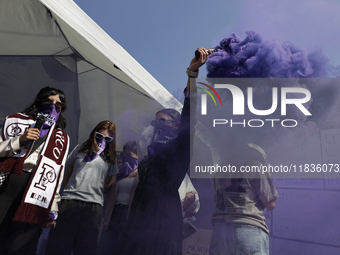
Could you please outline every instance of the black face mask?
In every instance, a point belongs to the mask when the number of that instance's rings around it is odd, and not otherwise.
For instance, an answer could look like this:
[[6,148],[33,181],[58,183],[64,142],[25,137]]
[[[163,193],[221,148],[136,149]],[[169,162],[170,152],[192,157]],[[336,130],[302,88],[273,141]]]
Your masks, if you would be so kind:
[[154,131],[151,143],[148,147],[148,152],[149,156],[154,154],[154,152],[158,150],[163,145],[167,143],[178,136],[178,129],[174,128],[168,124],[171,124],[166,122],[170,122],[174,123],[174,121],[161,119],[162,120],[153,120],[150,124],[154,126]]
[[161,119],[162,120],[154,120],[150,123],[154,126],[154,131],[152,139],[152,143],[153,142],[164,144],[177,137],[178,135],[178,129],[175,128],[171,126],[170,125],[174,123],[174,121]]

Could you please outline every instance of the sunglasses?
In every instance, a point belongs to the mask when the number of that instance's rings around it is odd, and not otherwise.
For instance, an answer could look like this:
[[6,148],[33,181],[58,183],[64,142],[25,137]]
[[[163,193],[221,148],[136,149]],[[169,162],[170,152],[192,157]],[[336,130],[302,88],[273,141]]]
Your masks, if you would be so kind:
[[105,136],[102,134],[98,132],[95,132],[95,137],[99,139],[103,139],[104,138],[106,142],[110,143],[111,142],[112,142],[114,138],[109,136]]
[[152,126],[166,125],[170,126],[174,124],[176,122],[172,120],[167,120],[163,118],[162,118],[158,120],[153,120],[151,123]]
[[[56,109],[60,111],[61,111],[65,108],[65,104],[61,102],[56,102],[55,105]],[[42,104],[53,104],[53,100],[49,98],[45,98],[42,102]]]

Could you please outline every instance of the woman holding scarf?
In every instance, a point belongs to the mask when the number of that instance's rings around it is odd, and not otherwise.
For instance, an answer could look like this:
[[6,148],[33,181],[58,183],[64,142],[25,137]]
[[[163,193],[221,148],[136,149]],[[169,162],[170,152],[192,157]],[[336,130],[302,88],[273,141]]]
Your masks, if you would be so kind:
[[9,115],[4,122],[0,138],[0,254],[36,254],[36,249],[42,229],[40,228],[53,225],[58,213],[58,203],[60,199],[58,192],[61,185],[68,147],[68,136],[62,131],[67,124],[62,114],[66,108],[65,94],[60,90],[54,88],[44,87],[37,95],[32,105],[20,113]]
[[117,174],[115,136],[115,125],[109,121],[102,121],[93,129],[88,139],[80,146],[76,146],[69,156],[67,162],[67,168],[64,179],[63,186],[64,187],[58,220],[55,228],[51,230],[46,250],[46,254],[50,255],[55,254],[71,254],[72,250],[74,255],[78,255],[96,254],[98,237],[102,218],[102,212],[104,197],[104,188],[112,183],[113,176]]

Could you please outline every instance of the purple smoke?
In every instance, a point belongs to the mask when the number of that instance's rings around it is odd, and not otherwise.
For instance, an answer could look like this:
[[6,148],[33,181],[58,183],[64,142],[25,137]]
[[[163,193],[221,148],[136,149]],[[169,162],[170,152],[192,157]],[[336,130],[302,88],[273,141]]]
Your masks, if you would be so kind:
[[208,78],[234,77],[265,78],[273,77],[278,78],[306,78],[327,77],[327,65],[328,61],[320,49],[308,53],[306,49],[297,47],[293,44],[289,42],[280,43],[274,40],[268,41],[263,39],[260,34],[253,31],[247,31],[247,36],[243,41],[234,32],[229,38],[224,38],[216,48],[216,51],[208,59],[207,64]]
[[[340,109],[338,101],[340,94],[340,89],[337,85],[337,80],[319,78],[339,77],[339,68],[329,66],[327,58],[320,48],[309,52],[305,49],[288,42],[280,43],[274,40],[265,40],[259,33],[248,31],[244,40],[234,33],[229,37],[225,38],[215,47],[216,51],[211,54],[206,63],[208,82],[210,82],[209,78],[293,78],[291,79],[275,79],[275,85],[279,92],[282,87],[299,87],[309,89],[313,98],[303,106],[310,111],[313,116],[305,116],[295,105],[290,105],[286,115],[282,116],[279,103],[276,111],[262,119],[295,119],[299,124],[294,128],[285,128],[280,125],[273,127],[267,125],[262,128],[255,128],[238,126],[231,128],[226,125],[222,125],[215,130],[219,136],[219,140],[228,141],[228,148],[223,144],[219,145],[227,155],[227,150],[235,151],[235,148],[251,142],[259,145],[268,152],[270,151],[274,154],[284,154],[283,148],[291,148],[299,141],[304,140],[308,141],[319,129],[339,128],[340,124],[338,113]],[[219,93],[223,102],[223,107],[214,107],[214,103],[208,100],[208,116],[199,120],[206,126],[211,125],[213,119],[223,118],[237,122],[253,119],[257,119],[261,117],[250,113],[246,106],[245,115],[233,115],[232,97],[228,90],[219,89]],[[247,87],[251,86],[253,90],[253,104],[256,109],[269,109],[272,103],[271,96],[273,88],[272,79],[267,79],[268,83],[259,79],[250,79],[245,85],[240,87],[243,93],[247,98]],[[290,98],[303,96],[299,94],[290,94]],[[212,79],[211,85],[215,83]]]
[[[305,125],[307,121],[312,121],[320,128],[336,128],[340,125],[340,121],[336,114],[339,110],[338,98],[340,91],[335,80],[335,85],[331,85],[329,80],[318,79],[319,86],[311,84],[311,78],[321,78],[340,77],[340,66],[331,66],[322,49],[318,48],[309,52],[304,48],[295,46],[293,43],[287,41],[282,44],[275,40],[265,40],[260,34],[253,31],[248,31],[244,40],[234,33],[229,37],[225,38],[215,47],[216,51],[211,54],[206,63],[208,78],[299,78],[290,84],[277,84],[278,87],[285,86],[301,87],[306,88],[312,92],[312,100],[304,106],[311,111],[312,116],[308,118],[295,108],[289,111],[286,117],[298,120],[300,125]],[[253,84],[254,94],[262,95],[262,98],[270,98],[272,87]],[[258,109],[269,109],[272,100],[261,100],[254,102],[254,106]],[[280,113],[275,113],[270,116],[274,118],[280,117]],[[225,101],[229,101],[226,97]]]

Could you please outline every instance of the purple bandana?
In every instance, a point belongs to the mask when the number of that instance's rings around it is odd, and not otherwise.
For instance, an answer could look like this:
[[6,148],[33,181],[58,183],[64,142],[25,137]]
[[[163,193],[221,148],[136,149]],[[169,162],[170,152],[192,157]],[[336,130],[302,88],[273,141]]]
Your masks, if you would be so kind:
[[83,162],[89,162],[93,160],[101,154],[101,152],[103,152],[106,146],[106,142],[104,138],[100,139],[96,138],[96,139],[98,146],[98,150],[97,152],[93,151],[91,155],[91,156],[86,155],[83,160]]
[[44,115],[46,119],[46,120],[40,131],[40,137],[41,137],[45,136],[48,132],[51,126],[56,122],[57,122],[60,114],[61,113],[57,111],[54,104],[43,104],[39,106],[39,111],[37,115],[37,117],[41,115]]
[[116,181],[118,181],[128,176],[137,169],[138,165],[138,159],[135,158],[130,156],[131,155],[123,155],[123,160],[121,168],[120,167],[119,172],[116,176]]

